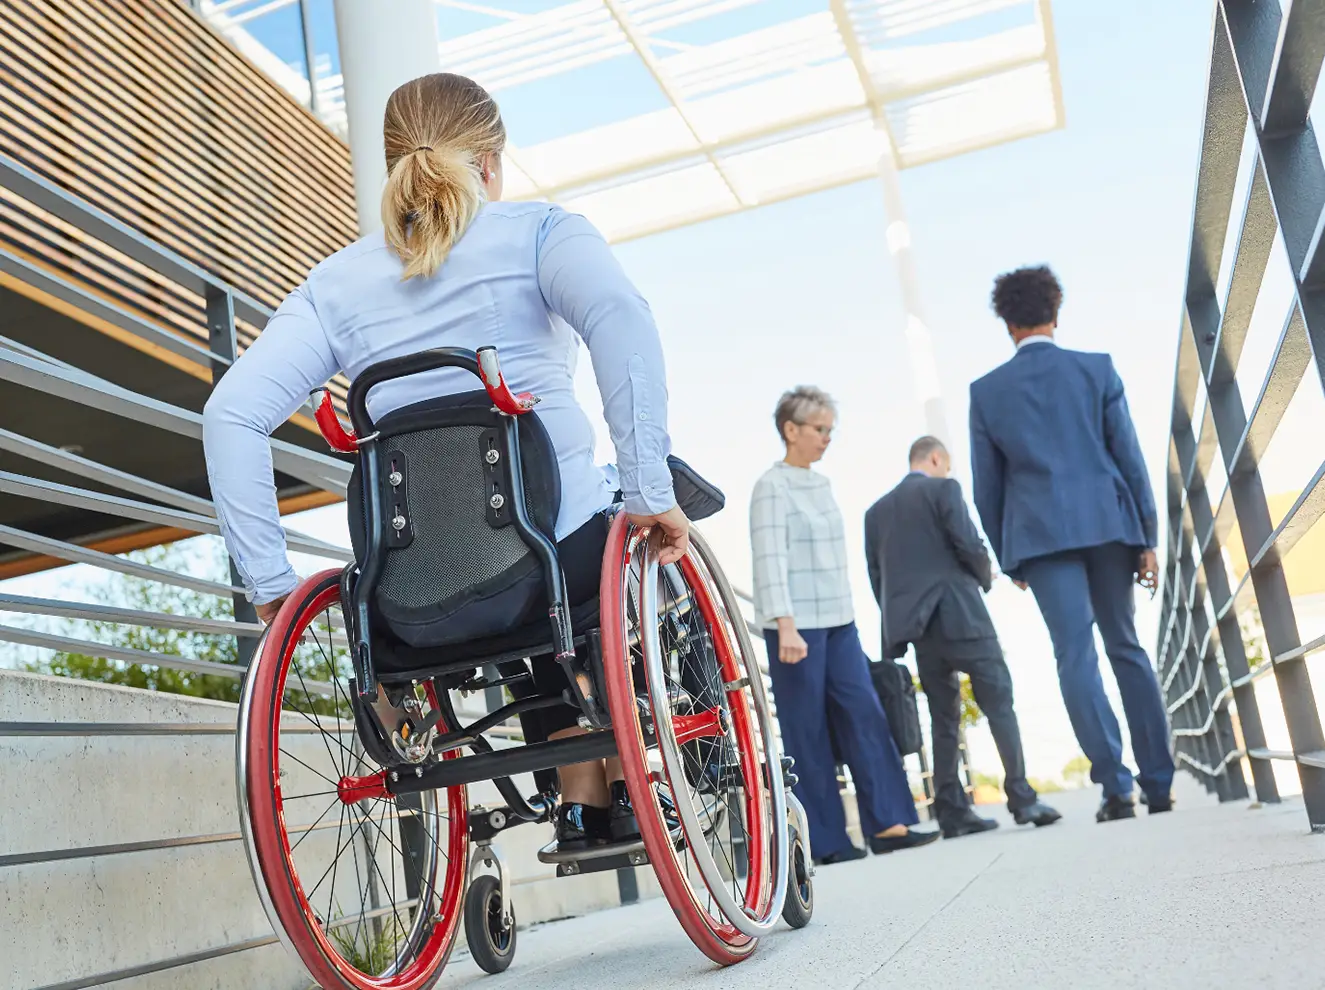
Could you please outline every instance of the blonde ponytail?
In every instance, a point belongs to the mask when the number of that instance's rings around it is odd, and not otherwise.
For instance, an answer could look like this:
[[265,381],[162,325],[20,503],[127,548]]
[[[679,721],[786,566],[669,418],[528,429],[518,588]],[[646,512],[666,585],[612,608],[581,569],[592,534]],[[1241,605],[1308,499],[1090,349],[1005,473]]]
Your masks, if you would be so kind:
[[475,82],[459,75],[440,73],[418,78],[398,88],[387,102],[384,129],[388,175],[381,205],[386,242],[405,265],[403,278],[428,277],[437,272],[456,243],[480,211],[486,197],[481,174],[485,157],[500,155],[505,143],[505,132],[495,100]]

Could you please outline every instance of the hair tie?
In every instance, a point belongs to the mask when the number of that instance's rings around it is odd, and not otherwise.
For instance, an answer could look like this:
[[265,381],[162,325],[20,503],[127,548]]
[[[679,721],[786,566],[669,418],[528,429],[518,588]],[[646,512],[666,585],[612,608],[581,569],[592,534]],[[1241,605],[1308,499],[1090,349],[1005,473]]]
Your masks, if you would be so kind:
[[428,151],[430,152],[434,150],[431,146],[419,146],[415,148],[411,151],[411,154],[415,153],[419,151]]

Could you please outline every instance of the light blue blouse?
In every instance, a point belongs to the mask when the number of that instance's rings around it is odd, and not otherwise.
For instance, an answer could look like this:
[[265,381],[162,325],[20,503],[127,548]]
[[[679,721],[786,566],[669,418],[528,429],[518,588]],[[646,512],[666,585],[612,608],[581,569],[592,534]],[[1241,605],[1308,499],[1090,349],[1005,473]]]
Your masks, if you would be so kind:
[[[616,487],[594,462],[595,434],[572,389],[580,338],[588,346],[617,458],[616,475],[629,513],[654,514],[673,507],[664,362],[660,341],[649,307],[622,270],[601,235],[587,220],[546,203],[487,203],[435,276],[402,281],[403,266],[379,233],[364,238],[326,259],[287,297],[259,337],[218,383],[204,410],[204,442],[208,473],[221,531],[252,601],[260,605],[290,592],[298,581],[287,557],[276,500],[269,436],[308,400],[309,392],[343,371],[352,379],[373,363],[437,347],[497,346],[505,379],[514,391],[532,391],[542,399],[536,410],[555,446],[562,482],[562,501],[555,534],[562,539],[611,503]],[[376,420],[396,408],[431,397],[482,388],[477,378],[459,369],[443,369],[378,385],[368,397],[369,412]]]

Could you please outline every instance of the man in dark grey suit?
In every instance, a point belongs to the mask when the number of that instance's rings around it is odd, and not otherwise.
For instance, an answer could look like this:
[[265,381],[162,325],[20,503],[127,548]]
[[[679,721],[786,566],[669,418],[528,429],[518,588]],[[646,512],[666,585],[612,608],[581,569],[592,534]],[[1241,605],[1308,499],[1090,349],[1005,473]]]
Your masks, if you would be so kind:
[[960,716],[959,671],[969,675],[977,704],[986,716],[1004,767],[1007,804],[1017,824],[1049,825],[1062,816],[1040,801],[1026,779],[1019,727],[1014,709],[1011,678],[981,593],[991,587],[992,571],[989,555],[965,507],[959,483],[948,477],[951,458],[938,439],[925,436],[911,446],[909,475],[868,510],[865,519],[867,563],[873,590],[882,612],[884,656],[904,656],[908,643],[915,645],[918,673],[929,703],[932,726],[935,795],[934,810],[945,838],[951,838],[996,828],[998,822],[976,816],[958,777],[958,747]]

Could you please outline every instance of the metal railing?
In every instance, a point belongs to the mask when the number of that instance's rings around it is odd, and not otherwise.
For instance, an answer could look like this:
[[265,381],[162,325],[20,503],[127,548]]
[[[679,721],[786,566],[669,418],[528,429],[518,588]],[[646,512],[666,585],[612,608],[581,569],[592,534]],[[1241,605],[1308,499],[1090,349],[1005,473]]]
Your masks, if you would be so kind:
[[[1157,664],[1168,707],[1176,759],[1222,800],[1247,798],[1244,758],[1259,801],[1280,800],[1272,763],[1287,760],[1297,767],[1311,829],[1325,832],[1325,741],[1308,671],[1308,656],[1325,647],[1325,636],[1304,643],[1284,562],[1325,511],[1325,447],[1317,432],[1294,441],[1293,459],[1316,469],[1283,514],[1272,513],[1262,462],[1300,387],[1320,391],[1313,379],[1325,379],[1325,168],[1308,114],[1325,54],[1325,1],[1294,0],[1285,16],[1277,0],[1221,0],[1215,6],[1209,81],[1176,375],[1169,459],[1167,552]],[[1263,282],[1271,260],[1285,261],[1293,289],[1283,311],[1268,314],[1281,328],[1265,375],[1248,383],[1240,363],[1254,315],[1275,304]],[[1276,683],[1291,752],[1267,747],[1266,723],[1280,715],[1258,708],[1257,681],[1271,676]],[[1259,631],[1249,646],[1243,626],[1258,612],[1266,659],[1257,663]],[[1247,567],[1228,566],[1241,549]]]

